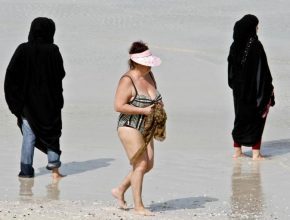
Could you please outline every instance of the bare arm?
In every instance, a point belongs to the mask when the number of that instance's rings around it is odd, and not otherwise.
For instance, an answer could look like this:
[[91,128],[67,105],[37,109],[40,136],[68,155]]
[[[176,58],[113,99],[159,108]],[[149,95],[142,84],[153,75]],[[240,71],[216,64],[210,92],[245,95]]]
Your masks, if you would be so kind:
[[117,88],[115,96],[115,101],[114,103],[115,111],[126,114],[139,114],[146,115],[150,114],[151,110],[151,106],[145,108],[141,108],[133,106],[128,104],[131,99],[136,95],[134,89],[134,88],[130,79],[126,77],[122,77],[120,81]]

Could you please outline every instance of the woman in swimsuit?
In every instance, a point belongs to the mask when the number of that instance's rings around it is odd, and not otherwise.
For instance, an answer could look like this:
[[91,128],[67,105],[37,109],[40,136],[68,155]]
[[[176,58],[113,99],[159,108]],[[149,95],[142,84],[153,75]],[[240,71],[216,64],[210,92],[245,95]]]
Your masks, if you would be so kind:
[[[157,90],[156,83],[153,75],[151,71],[151,67],[160,65],[161,61],[158,57],[153,56],[149,50],[148,46],[142,42],[133,42],[129,51],[130,56],[129,65],[130,68],[128,72],[123,75],[120,80],[116,92],[114,105],[117,112],[120,112],[118,123],[118,134],[121,141],[130,160],[137,151],[144,143],[142,133],[144,130],[144,117],[150,114],[152,105],[157,102],[162,103],[162,99],[160,94]],[[132,187],[135,213],[143,215],[152,215],[154,214],[145,208],[141,198],[142,188],[144,174],[150,171],[153,167],[154,155],[154,145],[153,140],[148,145],[146,150],[132,165],[132,169],[117,188],[112,189],[112,194],[118,201],[120,208],[127,209],[126,203],[124,199],[124,194],[130,186]]]

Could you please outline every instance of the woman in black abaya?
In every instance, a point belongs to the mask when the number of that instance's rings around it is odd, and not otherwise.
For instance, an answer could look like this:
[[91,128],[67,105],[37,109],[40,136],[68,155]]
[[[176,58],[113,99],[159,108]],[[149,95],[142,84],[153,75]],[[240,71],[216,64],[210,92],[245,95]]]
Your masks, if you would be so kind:
[[266,119],[270,106],[274,106],[274,96],[271,73],[267,62],[267,58],[263,47],[257,36],[258,24],[259,22],[257,17],[253,15],[245,15],[244,17],[235,23],[233,37],[234,41],[231,46],[228,58],[228,83],[233,92],[235,115],[234,127],[232,133],[235,151],[234,158],[244,156],[242,152],[242,146],[251,146],[253,153],[253,160],[257,160],[264,159],[260,152],[262,136]]
[[40,17],[33,20],[28,37],[28,42],[20,44],[16,50],[8,66],[5,78],[4,88],[5,90],[5,97],[10,110],[17,117],[19,126],[23,135],[23,139],[21,155],[21,170],[19,174],[20,177],[34,177],[33,160],[34,146],[48,155],[48,162],[47,169],[52,170],[54,178],[61,177],[58,170],[61,164],[60,159],[61,150],[60,149],[59,139],[61,135],[62,124],[61,115],[61,110],[63,106],[62,83],[65,73],[63,66],[63,61],[58,46],[54,44],[55,23],[49,18]]

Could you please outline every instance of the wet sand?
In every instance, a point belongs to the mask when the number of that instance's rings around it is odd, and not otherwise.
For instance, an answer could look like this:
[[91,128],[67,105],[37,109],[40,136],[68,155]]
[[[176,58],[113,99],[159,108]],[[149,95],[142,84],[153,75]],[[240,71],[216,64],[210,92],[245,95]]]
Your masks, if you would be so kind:
[[[21,1],[0,0],[0,63],[2,88],[7,65],[18,44],[26,41],[31,21],[38,16],[52,17],[56,24],[55,43],[59,45],[62,54],[67,75],[64,81],[65,106],[63,110],[63,133],[61,141],[62,155],[62,172],[68,176],[54,183],[46,169],[46,156],[36,150],[34,165],[36,176],[33,180],[18,179],[21,139],[21,134],[16,124],[16,120],[10,113],[5,103],[3,89],[0,90],[0,144],[1,148],[0,219],[270,219],[289,219],[290,215],[289,205],[290,197],[289,187],[290,177],[290,97],[289,93],[290,47],[289,2],[280,0],[275,2],[267,0],[262,2],[220,0],[222,1],[193,1],[189,0],[173,1],[135,1],[131,0],[117,1],[105,0],[94,2],[88,0],[76,1],[65,0],[48,2],[35,0]],[[145,176],[143,193],[145,205],[155,213],[156,217],[136,217],[131,209],[127,212],[118,209],[110,193],[111,188],[115,187],[129,170],[129,163],[117,136],[116,125],[118,114],[113,111],[113,101],[116,86],[120,77],[127,69],[128,49],[131,42],[141,39],[148,43],[151,50],[163,60],[162,66],[153,69],[168,114],[167,137],[164,143],[156,143],[155,167],[152,172]],[[231,92],[227,85],[227,58],[229,47],[232,41],[232,30],[234,22],[246,13],[256,14],[260,19],[259,37],[265,48],[274,81],[276,100],[276,106],[270,110],[264,133],[262,151],[267,157],[266,161],[252,162],[250,150],[245,152],[249,157],[235,161],[231,159],[233,153],[231,137],[231,131],[234,118]],[[133,204],[130,190],[126,196],[130,208]]]

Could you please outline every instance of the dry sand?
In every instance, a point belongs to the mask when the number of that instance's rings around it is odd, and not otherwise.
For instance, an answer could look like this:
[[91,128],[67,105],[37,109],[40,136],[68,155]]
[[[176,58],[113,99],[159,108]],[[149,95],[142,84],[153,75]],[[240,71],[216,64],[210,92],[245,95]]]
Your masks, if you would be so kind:
[[[157,1],[113,0],[83,1],[63,0],[55,1],[33,0],[0,0],[0,80],[2,87],[6,68],[17,45],[26,41],[31,21],[38,16],[46,16],[54,19],[57,29],[55,39],[62,53],[67,74],[64,83],[65,106],[63,112],[62,160],[63,164],[61,171],[68,176],[58,182],[52,182],[50,175],[45,169],[46,157],[39,152],[35,152],[34,166],[36,174],[35,180],[19,180],[17,176],[19,169],[21,135],[14,118],[8,110],[4,98],[3,89],[0,90],[0,159],[1,163],[0,176],[0,219],[183,219],[289,219],[290,184],[290,97],[289,93],[290,47],[289,2],[285,0],[270,1],[194,0],[161,0]],[[148,43],[154,53],[162,58],[163,64],[159,67],[153,69],[168,112],[167,140],[163,143],[156,143],[156,156],[155,169],[145,177],[144,188],[144,203],[156,213],[156,217],[136,217],[131,210],[127,212],[117,209],[116,204],[110,193],[111,188],[116,186],[129,170],[129,164],[116,133],[117,114],[113,110],[114,92],[120,76],[127,70],[127,51],[131,42],[141,39]],[[233,125],[233,108],[231,92],[227,85],[227,66],[226,59],[231,41],[233,23],[246,13],[256,14],[260,20],[259,36],[265,47],[274,80],[277,105],[271,111],[267,122],[263,139],[263,153],[269,157],[266,161],[255,163],[249,157],[234,162],[231,158],[233,152],[230,133]],[[131,191],[127,193],[128,204],[132,207]]]

